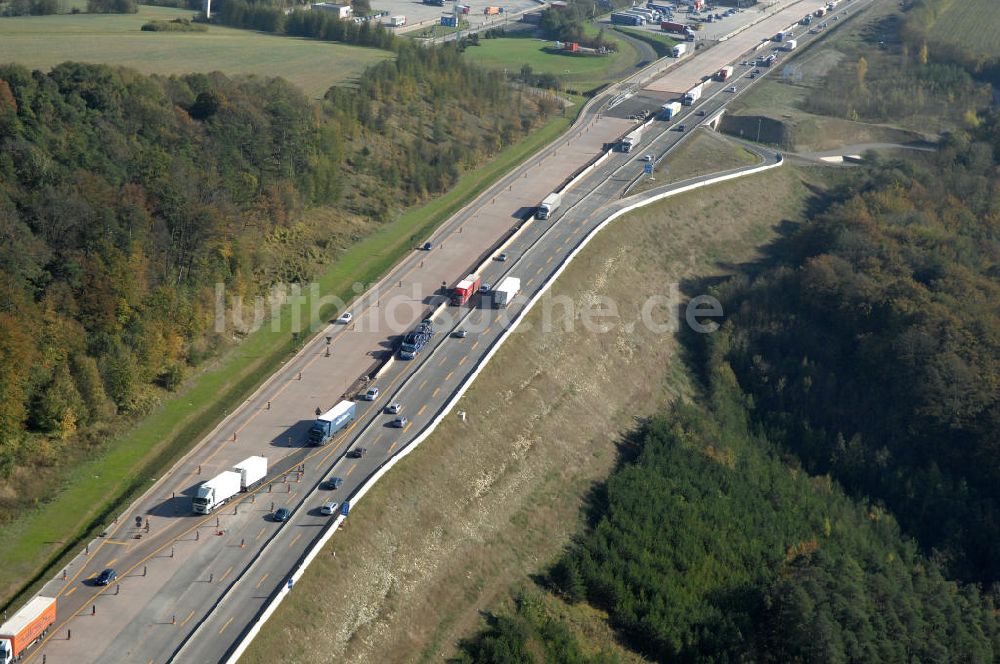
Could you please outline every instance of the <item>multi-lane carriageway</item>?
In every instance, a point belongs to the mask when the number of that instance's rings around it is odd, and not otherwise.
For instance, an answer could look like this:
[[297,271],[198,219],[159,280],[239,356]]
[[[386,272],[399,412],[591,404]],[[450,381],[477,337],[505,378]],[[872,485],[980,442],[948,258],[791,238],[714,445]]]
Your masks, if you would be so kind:
[[[356,318],[350,326],[328,326],[192,451],[67,568],[41,591],[59,596],[59,622],[42,645],[32,650],[28,661],[65,662],[219,662],[329,521],[316,510],[325,498],[345,499],[389,457],[409,443],[444,406],[531,295],[537,292],[590,230],[607,217],[609,206],[643,167],[635,158],[644,153],[662,155],[688,135],[654,122],[636,153],[611,155],[570,191],[552,221],[526,223],[505,248],[512,260],[503,263],[488,260],[498,244],[522,223],[516,218],[632,125],[601,113],[596,103],[568,135],[510,174],[440,229],[431,252],[416,251],[351,306]],[[441,282],[451,283],[481,263],[484,282],[497,283],[506,273],[522,278],[522,297],[506,310],[447,307],[435,320],[438,334],[415,361],[393,363],[377,381],[383,396],[373,403],[359,401],[358,418],[346,433],[324,448],[305,447],[305,435],[316,407],[328,408],[372,365],[372,353],[384,352],[388,338],[407,330],[437,304]],[[207,518],[191,515],[190,496],[200,482],[254,453],[269,457],[272,469],[268,484]],[[678,121],[692,123],[701,109],[709,118],[733,96],[726,88],[735,84],[740,92],[753,83],[740,70],[735,80],[710,88],[702,102]],[[382,407],[398,400],[411,423],[403,430],[390,428]],[[117,568],[121,582],[104,589],[87,582],[105,567]],[[271,506],[295,508],[291,521],[280,525],[270,520]],[[321,480],[334,474],[345,479],[337,492],[321,488]],[[368,454],[358,460],[344,454],[352,447],[367,447]],[[470,331],[464,340],[447,336],[456,326]],[[855,12],[864,2],[857,0],[850,5]]]

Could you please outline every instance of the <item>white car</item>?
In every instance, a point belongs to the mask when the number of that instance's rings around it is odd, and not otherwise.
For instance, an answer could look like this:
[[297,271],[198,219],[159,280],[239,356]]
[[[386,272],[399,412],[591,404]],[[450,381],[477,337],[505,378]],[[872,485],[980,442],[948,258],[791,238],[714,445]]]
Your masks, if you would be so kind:
[[380,391],[378,387],[372,387],[366,391],[363,398],[367,401],[374,401],[379,397]]
[[399,414],[402,409],[401,403],[394,403],[386,406],[386,412],[390,414]]
[[641,161],[646,162],[653,162],[656,160],[655,159],[654,155],[649,154],[642,156]]
[[346,324],[350,323],[353,319],[353,315],[349,312],[346,312],[336,319],[337,324]]

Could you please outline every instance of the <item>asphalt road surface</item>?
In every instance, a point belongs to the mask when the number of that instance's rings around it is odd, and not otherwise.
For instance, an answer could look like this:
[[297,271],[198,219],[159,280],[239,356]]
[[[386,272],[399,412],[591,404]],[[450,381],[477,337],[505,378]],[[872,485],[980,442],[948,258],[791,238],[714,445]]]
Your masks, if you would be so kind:
[[[444,405],[530,295],[540,288],[587,232],[607,216],[628,185],[642,173],[641,154],[661,156],[687,137],[693,124],[708,119],[732,97],[727,84],[709,88],[700,104],[670,123],[655,121],[634,153],[614,153],[567,194],[552,220],[523,224],[535,204],[635,123],[603,113],[604,99],[590,105],[570,132],[507,176],[454,217],[434,235],[432,251],[414,251],[382,281],[365,290],[350,308],[355,317],[351,325],[328,325],[158,482],[40,593],[59,597],[58,622],[42,645],[31,650],[27,661],[66,662],[213,662],[221,660],[270,596],[285,584],[289,573],[332,517],[320,515],[317,508],[328,499],[344,500],[384,461],[414,438]],[[358,416],[349,428],[325,447],[309,447],[304,439],[316,408],[326,409],[344,396],[354,396],[379,358],[390,352],[397,338],[442,302],[441,283],[449,286],[481,264],[483,281],[495,284],[507,273],[521,278],[522,294],[508,309],[492,309],[478,296],[467,307],[447,307],[435,319],[435,337],[414,361],[395,360],[376,381],[382,397],[374,402],[358,401]],[[271,467],[266,483],[207,517],[191,514],[191,497],[200,483],[255,453],[267,456]],[[392,401],[401,403],[410,423],[403,429],[391,428],[383,407]],[[119,581],[104,588],[91,581],[105,566],[118,570]],[[278,506],[293,509],[291,520],[280,524],[270,517]],[[334,474],[345,480],[334,492],[322,482]],[[510,258],[504,262],[491,260],[503,243]],[[469,331],[464,340],[448,336],[456,327]],[[736,81],[739,92],[755,82],[744,76]],[[345,453],[362,446],[366,455],[352,459]],[[690,123],[686,132],[671,130],[684,121]]]

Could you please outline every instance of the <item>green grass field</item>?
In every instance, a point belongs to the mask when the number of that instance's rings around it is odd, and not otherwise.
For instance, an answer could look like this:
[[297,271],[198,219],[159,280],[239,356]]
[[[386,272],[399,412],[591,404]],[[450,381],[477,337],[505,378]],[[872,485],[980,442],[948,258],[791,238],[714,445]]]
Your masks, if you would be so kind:
[[950,42],[963,47],[975,55],[990,56],[1000,56],[1000,3],[995,0],[962,0],[952,3],[938,19],[932,28],[931,37],[942,42]]
[[225,73],[284,77],[313,98],[320,98],[332,84],[353,80],[369,66],[392,55],[385,51],[278,36],[214,26],[204,33],[141,32],[140,28],[145,22],[193,16],[192,11],[141,5],[137,15],[104,15],[70,14],[50,16],[0,18],[0,63],[16,62],[33,69],[46,69],[68,60],[126,66],[144,73],[171,74],[217,71]]
[[609,56],[583,56],[548,52],[544,49],[554,46],[554,42],[525,36],[516,36],[491,39],[481,39],[478,46],[471,46],[465,50],[466,60],[494,69],[503,69],[513,72],[519,71],[523,64],[529,64],[535,73],[556,74],[568,86],[586,90],[625,74],[633,67],[638,59],[638,54],[631,45],[623,41],[618,42],[621,50]]
[[661,57],[669,55],[673,47],[680,42],[676,39],[671,38],[665,34],[646,30],[640,30],[619,26],[615,26],[614,30],[651,44]]
[[[286,306],[278,333],[267,324],[246,338],[243,343],[196,378],[185,389],[128,432],[109,443],[105,452],[78,467],[64,482],[53,500],[0,528],[0,541],[9,543],[0,548],[0,603],[4,606],[33,591],[116,515],[128,501],[149,487],[162,472],[212,429],[225,414],[240,404],[293,350],[287,330],[291,329]],[[423,238],[502,175],[563,132],[572,120],[572,113],[556,118],[522,141],[509,147],[484,167],[464,175],[448,193],[419,208],[406,211],[399,218],[346,251],[319,280],[321,294],[335,294],[346,302],[355,296],[352,286],[355,282],[372,283],[413,248],[412,237]]]

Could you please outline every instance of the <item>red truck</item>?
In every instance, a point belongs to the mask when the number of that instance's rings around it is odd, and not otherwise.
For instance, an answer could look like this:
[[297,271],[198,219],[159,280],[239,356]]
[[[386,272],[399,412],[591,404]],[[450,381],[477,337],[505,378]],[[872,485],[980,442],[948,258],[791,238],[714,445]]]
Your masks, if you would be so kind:
[[665,32],[684,34],[691,30],[685,24],[681,23],[663,20],[665,21],[661,21],[661,30]]
[[0,627],[0,664],[9,664],[20,657],[24,651],[41,638],[56,621],[56,598],[38,596],[31,600]]
[[460,306],[466,304],[474,293],[475,295],[481,284],[481,279],[479,275],[471,274],[459,282],[452,291],[451,303],[456,306]]
[[734,66],[728,65],[721,69],[715,74],[714,78],[716,81],[725,82],[731,76],[734,71]]

